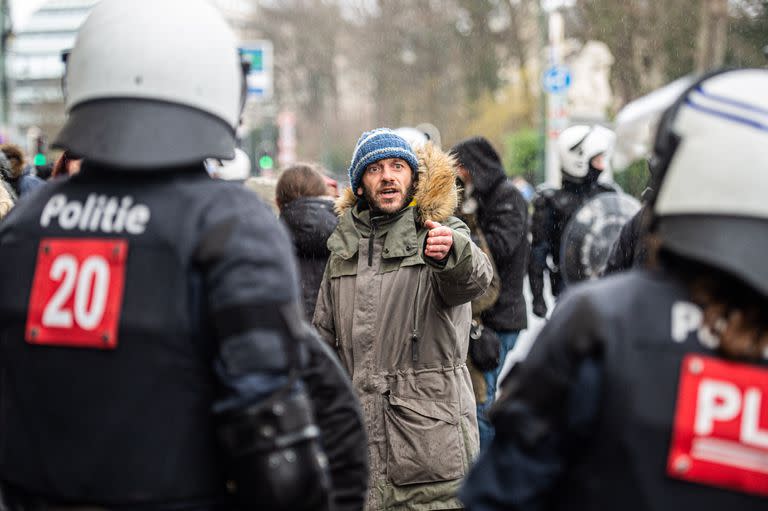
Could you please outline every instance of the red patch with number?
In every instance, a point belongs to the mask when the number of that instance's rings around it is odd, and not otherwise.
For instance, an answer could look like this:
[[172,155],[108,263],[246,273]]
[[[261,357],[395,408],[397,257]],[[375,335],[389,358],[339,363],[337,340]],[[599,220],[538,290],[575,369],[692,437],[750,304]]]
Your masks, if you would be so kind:
[[55,239],[41,239],[31,293],[25,336],[28,343],[41,345],[104,349],[115,349],[118,341],[117,335],[122,304],[128,243],[124,239]]
[[674,478],[768,497],[768,369],[697,355],[687,355],[682,365],[672,443],[668,458],[667,473]]

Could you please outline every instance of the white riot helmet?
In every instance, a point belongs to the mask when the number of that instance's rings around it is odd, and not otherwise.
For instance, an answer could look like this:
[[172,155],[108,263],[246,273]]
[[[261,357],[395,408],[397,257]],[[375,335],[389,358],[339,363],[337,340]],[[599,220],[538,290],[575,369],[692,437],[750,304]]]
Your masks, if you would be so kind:
[[441,138],[439,130],[433,125],[429,123],[421,123],[415,127],[405,126],[392,130],[399,136],[407,141],[411,145],[412,149],[416,150],[423,147],[427,142],[431,142],[435,147],[440,148],[441,144]]
[[429,139],[425,133],[415,128],[409,127],[400,127],[392,131],[408,142],[412,149],[416,150],[425,146]]
[[765,255],[768,251],[768,99],[768,70],[746,69],[719,72],[705,76],[687,89],[662,117],[654,145],[653,163],[656,195],[653,199],[654,229],[659,235],[663,248],[673,253],[723,270],[745,282],[764,295],[768,295],[768,267],[765,263]]
[[203,162],[207,158],[230,159],[234,157],[235,133],[242,109],[245,90],[243,68],[234,35],[216,9],[203,0],[103,0],[93,10],[79,31],[75,45],[68,58],[65,80],[67,121],[55,144],[93,161],[109,165],[144,170]]
[[600,125],[591,126],[581,125],[574,125],[563,131],[557,141],[557,146],[561,164],[561,169],[565,179],[576,182],[582,182],[587,177],[592,159],[597,156],[609,152],[615,143],[616,137],[613,131]]
[[588,165],[584,158],[584,142],[591,129],[588,125],[575,125],[567,128],[561,133],[557,141],[557,148],[562,171],[564,178],[578,182],[582,181],[586,177],[588,170]]
[[[583,143],[583,156],[588,169],[593,158],[601,154],[609,153],[612,149],[616,141],[616,136],[613,131],[600,125],[594,125],[587,135]],[[606,164],[608,162],[606,157]]]

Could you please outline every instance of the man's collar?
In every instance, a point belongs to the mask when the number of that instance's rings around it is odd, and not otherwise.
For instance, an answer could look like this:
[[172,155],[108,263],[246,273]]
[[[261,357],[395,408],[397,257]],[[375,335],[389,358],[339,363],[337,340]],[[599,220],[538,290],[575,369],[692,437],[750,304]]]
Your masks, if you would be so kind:
[[[374,217],[377,237],[385,235],[382,257],[386,259],[414,255],[418,249],[417,237],[416,212],[415,204],[413,201],[409,206],[394,214],[384,216],[380,218]],[[337,228],[328,240],[328,250],[344,259],[350,259],[357,253],[359,240],[371,236],[371,224],[370,209],[360,210],[356,205],[352,210],[343,215]]]

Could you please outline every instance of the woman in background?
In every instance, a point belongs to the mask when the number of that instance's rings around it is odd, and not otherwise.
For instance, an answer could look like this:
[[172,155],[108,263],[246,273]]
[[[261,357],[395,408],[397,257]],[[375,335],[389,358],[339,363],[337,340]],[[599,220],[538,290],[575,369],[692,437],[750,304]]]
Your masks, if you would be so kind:
[[299,263],[304,306],[308,318],[313,317],[318,292],[329,254],[326,244],[328,238],[335,228],[338,222],[324,175],[319,165],[308,163],[298,163],[284,170],[276,185],[276,202],[280,212],[280,216],[291,232]]

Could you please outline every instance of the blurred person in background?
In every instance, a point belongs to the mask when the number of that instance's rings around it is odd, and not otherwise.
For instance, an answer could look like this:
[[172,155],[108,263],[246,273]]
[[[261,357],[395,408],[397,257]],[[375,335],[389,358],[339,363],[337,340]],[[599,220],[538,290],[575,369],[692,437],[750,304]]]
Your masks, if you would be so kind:
[[239,184],[209,178],[203,161],[234,158],[236,133],[245,101],[245,70],[234,35],[216,9],[204,0],[101,0],[80,28],[65,73],[67,120],[54,145],[84,157],[80,173],[53,181],[17,205],[0,225],[0,259],[14,263],[0,266],[0,369],[3,412],[0,417],[0,482],[5,506],[12,510],[43,509],[304,510],[361,509],[367,478],[364,430],[355,394],[339,362],[304,319],[290,237],[269,209]]
[[645,203],[641,208],[622,228],[617,239],[611,247],[603,274],[604,275],[625,271],[634,267],[640,267],[645,264],[648,258],[647,231],[652,217],[650,209]]
[[35,166],[35,174],[40,180],[46,181],[50,179],[52,175],[54,164],[48,161],[45,165],[39,165]]
[[459,191],[460,195],[460,203],[458,216],[468,227],[472,241],[487,255],[492,266],[493,277],[489,286],[484,294],[472,300],[472,323],[469,334],[470,338],[467,363],[477,406],[478,426],[480,435],[480,445],[482,450],[484,435],[483,428],[490,428],[490,423],[484,415],[486,406],[490,406],[495,396],[495,390],[489,391],[489,385],[486,380],[486,374],[490,372],[494,373],[501,363],[501,341],[495,331],[483,324],[482,314],[493,307],[498,300],[501,289],[501,281],[488,244],[477,220],[477,204],[467,193],[467,189],[462,186]]
[[5,178],[11,185],[19,198],[23,197],[36,188],[45,182],[38,177],[31,174],[30,170],[25,165],[24,151],[18,145],[12,144],[1,144],[0,149],[6,156],[11,164],[11,171]]
[[328,192],[329,196],[335,199],[339,196],[340,193],[338,187],[338,181],[324,173],[323,176]]
[[485,292],[493,273],[487,256],[471,241],[467,227],[452,215],[458,204],[454,160],[428,143],[415,153],[409,143],[390,129],[382,128],[363,133],[356,144],[349,169],[350,186],[336,203],[340,222],[327,243],[331,253],[323,278],[313,321],[323,338],[335,348],[361,400],[368,434],[370,477],[366,511],[461,509],[456,492],[479,448],[475,404],[466,362],[471,322],[471,301]]
[[307,163],[298,163],[282,171],[276,185],[275,199],[280,212],[280,217],[288,227],[291,234],[299,263],[301,285],[305,312],[308,318],[313,317],[319,289],[330,252],[327,247],[327,240],[339,222],[333,208],[333,201],[329,194],[324,174],[319,166]]
[[557,297],[564,288],[564,282],[559,269],[563,231],[571,217],[587,200],[600,193],[616,191],[613,187],[597,181],[606,165],[606,153],[614,142],[615,136],[612,131],[600,126],[575,125],[564,130],[558,139],[557,148],[561,166],[562,184],[560,189],[544,188],[534,197],[531,225],[531,254],[528,271],[529,282],[533,297],[533,313],[542,318],[546,317],[547,307],[544,297],[544,284],[545,272],[548,273],[553,296]]
[[522,364],[502,384],[502,397],[491,415],[497,434],[466,480],[461,496],[469,511],[561,509],[663,511],[671,509],[757,511],[768,506],[768,315],[768,266],[764,263],[768,245],[768,129],[768,70],[732,70],[706,75],[692,85],[665,111],[654,143],[654,194],[650,201],[653,268],[634,270],[568,289]]
[[79,173],[82,163],[82,159],[73,155],[70,151],[64,151],[55,162],[51,175],[52,178],[63,177],[61,176],[67,177]]
[[499,364],[484,372],[487,395],[483,403],[478,403],[478,420],[481,448],[488,447],[493,435],[493,429],[487,417],[487,412],[494,400],[499,372],[507,354],[512,350],[521,331],[527,327],[527,313],[523,287],[530,247],[528,240],[528,208],[525,199],[507,176],[498,154],[485,137],[473,137],[457,144],[450,151],[458,162],[457,174],[463,185],[467,198],[462,207],[464,211],[473,210],[479,229],[487,243],[492,258],[498,271],[501,288],[498,298],[493,306],[483,312],[481,317],[483,327],[495,331],[500,340]]
[[11,164],[5,154],[0,151],[0,220],[8,214],[15,204],[18,199],[11,185],[5,180],[4,176],[11,174]]

